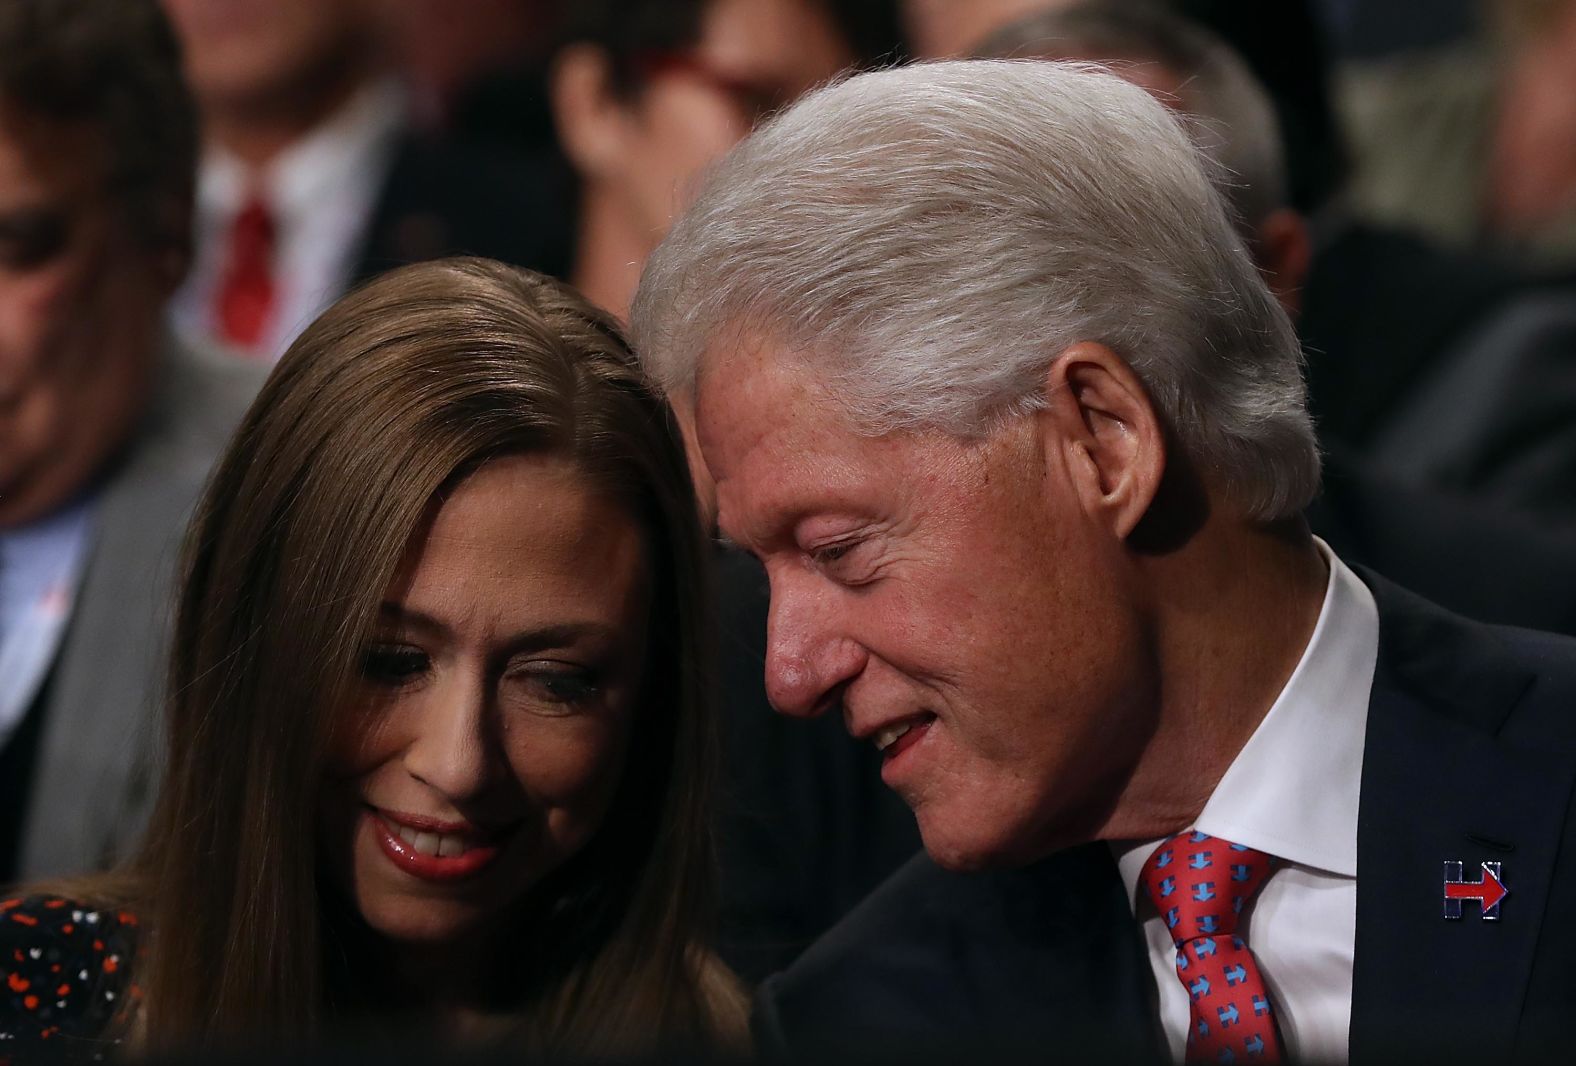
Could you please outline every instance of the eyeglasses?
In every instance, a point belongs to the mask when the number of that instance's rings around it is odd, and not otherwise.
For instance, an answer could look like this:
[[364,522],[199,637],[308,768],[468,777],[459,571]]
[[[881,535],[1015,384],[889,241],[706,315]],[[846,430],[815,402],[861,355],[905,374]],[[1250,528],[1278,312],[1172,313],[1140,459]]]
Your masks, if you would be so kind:
[[632,60],[631,66],[638,79],[648,82],[664,75],[680,74],[697,80],[731,99],[749,118],[752,126],[792,102],[792,97],[777,86],[732,75],[718,70],[696,53],[678,50],[654,50],[637,53]]

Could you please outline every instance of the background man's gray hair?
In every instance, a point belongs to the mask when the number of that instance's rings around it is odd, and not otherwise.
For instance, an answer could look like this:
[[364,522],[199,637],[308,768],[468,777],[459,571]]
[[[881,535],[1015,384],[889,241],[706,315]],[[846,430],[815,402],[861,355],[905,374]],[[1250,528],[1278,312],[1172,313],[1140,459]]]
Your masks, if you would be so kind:
[[1177,106],[1187,113],[1186,127],[1197,145],[1220,166],[1219,179],[1245,233],[1250,233],[1272,212],[1287,207],[1289,195],[1281,133],[1272,102],[1247,65],[1231,46],[1209,30],[1151,0],[1086,0],[1064,7],[1037,12],[1001,28],[978,51],[985,58],[1095,59],[1113,66],[1118,62],[1154,63],[1179,81]]
[[1130,362],[1181,449],[1251,517],[1273,519],[1296,513],[1317,489],[1319,458],[1306,409],[1296,334],[1243,248],[1196,151],[1171,115],[1142,90],[1092,66],[1052,62],[977,60],[918,65],[864,75],[821,89],[751,135],[716,170],[691,208],[648,262],[632,313],[633,329],[648,370],[661,386],[681,397],[692,395],[703,360],[742,336],[759,336],[810,364],[864,432],[930,429],[977,437],[1002,417],[1043,407],[1045,372],[1056,356],[1078,340],[1102,341]]

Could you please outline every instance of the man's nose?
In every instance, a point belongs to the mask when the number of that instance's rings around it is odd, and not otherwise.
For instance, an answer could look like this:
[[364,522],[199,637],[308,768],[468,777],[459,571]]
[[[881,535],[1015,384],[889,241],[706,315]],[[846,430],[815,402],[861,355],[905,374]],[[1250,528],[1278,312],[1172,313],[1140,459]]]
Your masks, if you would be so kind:
[[862,647],[837,629],[835,609],[826,594],[809,587],[813,579],[806,575],[772,576],[765,663],[765,685],[768,698],[777,712],[796,717],[813,717],[836,707],[843,687],[862,670],[867,656]]
[[433,688],[420,710],[413,738],[405,750],[404,765],[408,773],[450,800],[458,803],[475,798],[488,787],[496,763],[489,690],[486,680],[479,672],[472,676],[451,676]]

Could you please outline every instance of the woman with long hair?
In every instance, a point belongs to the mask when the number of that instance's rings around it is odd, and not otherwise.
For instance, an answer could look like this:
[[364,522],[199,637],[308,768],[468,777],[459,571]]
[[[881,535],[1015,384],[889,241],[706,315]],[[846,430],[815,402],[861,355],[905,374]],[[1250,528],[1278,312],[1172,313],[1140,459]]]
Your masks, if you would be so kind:
[[[731,976],[704,950],[711,885],[708,791],[713,774],[703,546],[682,446],[667,408],[644,384],[616,324],[562,285],[494,262],[449,259],[393,271],[337,303],[299,338],[270,377],[214,475],[187,542],[170,677],[165,776],[150,828],[137,856],[119,872],[0,903],[0,1030],[125,1039],[149,1049],[310,1040],[349,1026],[365,1032],[397,1013],[399,1040],[415,1030],[573,1053],[637,1051],[659,1045],[733,1046],[742,1036],[744,1005]],[[6,1007],[4,982],[48,989],[29,1012]],[[53,956],[70,981],[38,967]]]

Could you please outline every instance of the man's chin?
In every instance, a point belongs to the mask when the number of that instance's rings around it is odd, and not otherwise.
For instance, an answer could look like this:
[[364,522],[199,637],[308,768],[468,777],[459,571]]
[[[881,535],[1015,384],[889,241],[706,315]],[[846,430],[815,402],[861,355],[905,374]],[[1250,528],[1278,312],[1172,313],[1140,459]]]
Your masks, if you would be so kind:
[[1048,854],[1048,849],[1026,848],[1021,837],[1015,840],[1012,831],[985,832],[980,823],[970,819],[951,821],[920,816],[918,820],[923,845],[931,860],[945,870],[962,873],[1024,866]]

